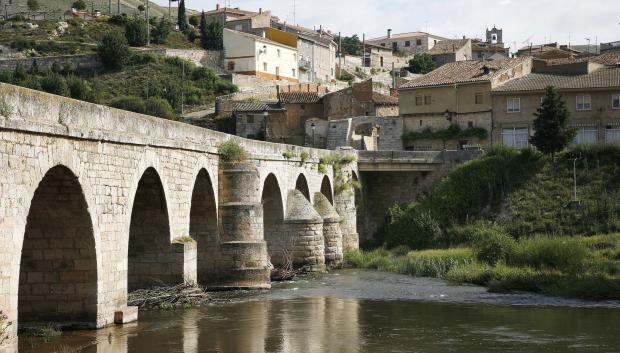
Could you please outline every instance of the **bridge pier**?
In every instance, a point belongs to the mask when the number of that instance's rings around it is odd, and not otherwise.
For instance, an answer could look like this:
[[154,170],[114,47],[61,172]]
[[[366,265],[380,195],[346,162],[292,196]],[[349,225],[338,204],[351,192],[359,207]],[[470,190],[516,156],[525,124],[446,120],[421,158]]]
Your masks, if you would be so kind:
[[257,202],[260,182],[259,172],[253,162],[238,162],[234,163],[222,163],[220,167],[219,180],[219,191],[220,201],[219,212],[221,221],[220,244],[221,249],[219,278],[209,288],[216,289],[245,288],[257,288],[266,289],[270,288],[270,278],[271,266],[268,259],[266,242],[263,237],[263,212],[262,205]]
[[293,266],[296,268],[303,268],[309,272],[325,272],[325,259],[323,229],[323,220],[320,215],[316,212],[306,197],[298,190],[291,190],[288,195],[286,216],[285,223],[287,229],[292,243],[292,254]]
[[314,199],[314,206],[316,210],[323,219],[323,226],[324,248],[326,265],[331,266],[338,266],[342,264],[343,258],[342,232],[340,226],[341,218],[338,214],[325,195],[321,192],[316,192]]

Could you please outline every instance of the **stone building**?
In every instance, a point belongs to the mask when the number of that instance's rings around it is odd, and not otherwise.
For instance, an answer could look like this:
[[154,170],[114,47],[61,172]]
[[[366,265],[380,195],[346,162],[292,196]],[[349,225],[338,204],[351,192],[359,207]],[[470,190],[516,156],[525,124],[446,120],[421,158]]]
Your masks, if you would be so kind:
[[419,31],[406,33],[392,34],[392,30],[388,28],[386,36],[369,39],[365,42],[369,44],[377,45],[391,49],[394,52],[399,51],[412,54],[415,54],[429,51],[438,43],[448,38],[446,38]]
[[[575,61],[535,62],[534,72],[492,89],[493,111],[493,122],[492,141],[518,148],[529,148],[529,137],[534,133],[532,125],[535,118],[534,114],[540,106],[543,99],[545,88],[550,85],[558,88],[569,110],[571,118],[570,124],[578,130],[573,143],[620,143],[620,52],[615,59],[610,55],[587,60]],[[600,64],[605,61],[608,65]]]
[[461,61],[472,60],[472,43],[471,39],[467,39],[452,40],[445,40],[438,43],[428,52],[433,58],[438,68],[448,63]]
[[[452,124],[456,124],[462,128],[475,127],[483,128],[490,133],[492,118],[492,106],[491,93],[492,89],[531,72],[532,58],[518,58],[498,61],[483,62],[479,61],[460,61],[447,64],[422,77],[410,81],[399,88],[399,100],[400,114],[404,119],[404,127],[405,133],[410,132],[436,131],[446,129]],[[404,148],[415,150],[439,150],[445,148],[451,149],[470,144],[488,144],[490,141],[480,141],[475,138],[465,138],[452,141],[423,140],[410,141]]]
[[364,63],[364,67],[368,67],[376,69],[391,69],[393,63],[396,68],[400,68],[408,62],[408,59],[405,57],[399,57],[395,56],[391,48],[387,48],[382,46],[369,43],[366,43],[365,48],[365,55],[363,59]]
[[342,90],[326,94],[323,98],[324,112],[323,116],[329,120],[341,119],[358,116],[399,116],[398,105],[398,98],[389,96],[373,91],[373,83],[371,79],[358,84],[354,84],[350,87]]
[[285,142],[288,138],[288,132],[286,128],[286,110],[281,107],[277,102],[260,102],[256,103],[250,102],[240,102],[235,105],[233,113],[235,119],[236,131],[236,135],[244,138],[280,142]]
[[323,113],[323,104],[321,100],[321,95],[317,92],[281,92],[279,98],[280,105],[286,110],[287,119],[286,121],[289,139],[286,143],[303,146],[305,142],[305,132],[306,122],[310,120],[320,120],[324,118]]
[[214,22],[218,22],[224,27],[228,21],[237,20],[247,18],[256,14],[256,12],[252,11],[243,10],[239,8],[222,7],[217,3],[215,10],[206,11],[205,15],[207,23]]

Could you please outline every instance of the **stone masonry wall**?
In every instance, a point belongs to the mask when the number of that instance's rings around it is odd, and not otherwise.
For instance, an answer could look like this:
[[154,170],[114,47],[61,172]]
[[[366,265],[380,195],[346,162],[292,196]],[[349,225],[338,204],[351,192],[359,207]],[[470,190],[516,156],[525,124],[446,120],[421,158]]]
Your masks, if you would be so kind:
[[[168,217],[168,256],[179,255],[182,279],[195,278],[195,269],[191,246],[170,245],[174,239],[196,234],[190,232],[192,196],[197,179],[201,173],[209,175],[216,205],[231,201],[225,198],[230,189],[220,187],[217,145],[231,139],[242,145],[258,172],[252,174],[260,186],[268,174],[274,174],[283,190],[283,205],[287,200],[287,191],[293,189],[299,174],[305,174],[311,193],[319,191],[324,175],[317,171],[319,157],[338,153],[248,140],[179,123],[73,100],[0,83],[0,171],[0,250],[0,305],[17,328],[20,271],[24,273],[22,254],[25,237],[33,238],[24,231],[35,224],[27,222],[35,191],[46,173],[55,166],[61,166],[71,172],[81,188],[92,230],[89,236],[96,261],[96,317],[92,319],[93,326],[101,327],[113,323],[116,312],[130,312],[126,305],[129,238],[132,214],[139,183],[145,172],[152,167],[161,181],[162,204]],[[197,248],[204,246],[220,249],[217,253],[237,256],[239,268],[249,268],[266,262],[261,256],[267,251],[263,241],[258,239],[257,252],[236,248],[232,237],[220,243],[216,237],[197,237]],[[299,155],[304,151],[311,157],[304,163],[286,160],[282,155],[287,150]],[[241,191],[254,199],[248,204],[260,202],[260,192]],[[231,187],[251,186],[243,184],[227,184]],[[222,226],[221,237],[227,236]],[[226,216],[218,216],[223,224]],[[327,175],[334,182],[331,170]],[[217,244],[203,244],[211,240]],[[240,219],[245,211],[240,209]]]

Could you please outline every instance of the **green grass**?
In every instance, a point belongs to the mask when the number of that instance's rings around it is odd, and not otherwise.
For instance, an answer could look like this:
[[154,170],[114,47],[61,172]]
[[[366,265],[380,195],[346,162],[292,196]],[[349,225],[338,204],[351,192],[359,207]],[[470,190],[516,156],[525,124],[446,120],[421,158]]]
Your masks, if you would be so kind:
[[480,285],[488,287],[493,292],[504,292],[524,291],[559,296],[599,300],[612,299],[620,299],[620,234],[611,234],[598,236],[573,238],[559,237],[540,237],[519,240],[504,260],[494,265],[478,261],[473,250],[466,248],[441,249],[405,252],[402,247],[391,250],[379,249],[371,251],[355,251],[345,254],[345,263],[346,267],[373,269],[420,277],[429,277],[442,278],[455,283]]

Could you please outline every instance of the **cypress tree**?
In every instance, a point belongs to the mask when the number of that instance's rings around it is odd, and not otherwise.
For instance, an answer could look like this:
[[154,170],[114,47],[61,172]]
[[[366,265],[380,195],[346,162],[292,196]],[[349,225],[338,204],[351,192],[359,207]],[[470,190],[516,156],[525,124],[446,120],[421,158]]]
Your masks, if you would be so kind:
[[200,39],[202,48],[207,49],[209,49],[210,45],[210,38],[208,34],[208,28],[204,11],[203,11],[201,15],[200,24]]
[[535,133],[530,139],[530,143],[535,146],[538,150],[545,154],[554,156],[558,152],[562,151],[572,140],[575,136],[576,130],[568,126],[570,115],[565,103],[557,89],[552,86],[548,86],[542,103],[535,114],[536,118],[534,124]]
[[180,0],[178,10],[178,25],[180,30],[185,33],[187,31],[188,27],[187,16],[186,18],[185,2],[184,0]]

